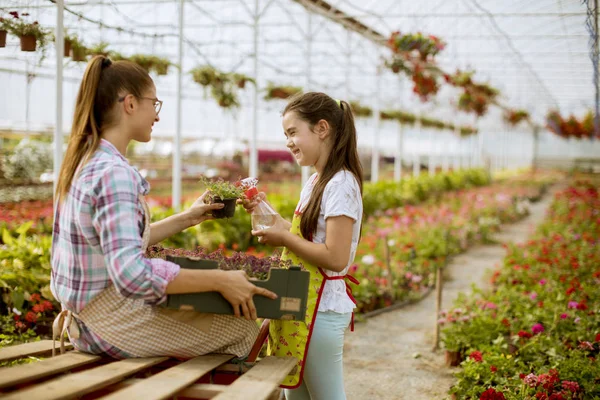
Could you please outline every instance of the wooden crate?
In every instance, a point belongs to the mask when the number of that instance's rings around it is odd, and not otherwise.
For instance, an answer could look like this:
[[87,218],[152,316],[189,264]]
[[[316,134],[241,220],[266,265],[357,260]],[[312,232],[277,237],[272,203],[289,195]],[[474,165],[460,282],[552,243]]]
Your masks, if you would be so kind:
[[[244,364],[232,364],[233,356],[214,354],[201,356],[185,361],[179,361],[165,357],[140,358],[119,360],[68,350],[65,354],[43,359],[37,362],[9,367],[0,368],[0,400],[24,399],[28,400],[87,399],[133,400],[138,399],[213,399],[217,400],[234,399],[277,399],[279,394],[279,384],[297,363],[295,358],[266,357],[258,361]],[[46,340],[0,349],[0,361],[7,361],[33,356],[51,355],[52,341]]]

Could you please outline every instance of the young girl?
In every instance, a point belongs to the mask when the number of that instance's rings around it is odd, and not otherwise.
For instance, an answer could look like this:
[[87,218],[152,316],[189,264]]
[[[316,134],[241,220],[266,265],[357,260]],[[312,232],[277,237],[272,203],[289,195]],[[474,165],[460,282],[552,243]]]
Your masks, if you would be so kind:
[[[282,218],[272,228],[252,232],[263,243],[275,246],[286,246],[282,258],[291,259],[294,264],[302,264],[312,274],[305,323],[293,321],[271,321],[269,340],[270,353],[280,356],[294,356],[298,358],[298,366],[283,382],[287,400],[301,399],[330,400],[345,399],[342,362],[344,333],[351,321],[355,303],[345,278],[359,283],[346,272],[354,259],[360,236],[362,215],[362,170],[357,151],[357,139],[352,112],[347,102],[335,100],[322,93],[306,93],[290,101],[283,113],[283,127],[288,147],[300,166],[313,166],[316,170],[304,187],[291,225]],[[264,192],[253,201],[246,201],[244,205],[251,212],[259,199],[264,199]]]
[[[244,272],[181,270],[178,265],[159,259],[144,258],[146,247],[210,218],[206,213],[223,206],[204,204],[205,193],[188,210],[152,224],[144,198],[150,189],[148,183],[128,162],[124,155],[130,141],[149,142],[154,123],[158,122],[162,101],[158,100],[154,84],[147,72],[136,64],[126,61],[111,62],[107,57],[97,56],[89,62],[77,97],[71,135],[57,184],[56,195],[59,202],[55,214],[52,244],[52,259],[51,290],[63,309],[54,323],[54,337],[60,336],[62,342],[66,329],[74,348],[85,352],[108,355],[117,358],[163,356],[187,358],[212,352],[227,353],[243,356],[248,353],[257,335],[256,314],[252,296],[258,294],[274,298],[276,294],[250,284]],[[157,306],[171,293],[186,293],[218,290],[233,306],[236,316],[244,315],[246,319],[187,311],[168,310]]]

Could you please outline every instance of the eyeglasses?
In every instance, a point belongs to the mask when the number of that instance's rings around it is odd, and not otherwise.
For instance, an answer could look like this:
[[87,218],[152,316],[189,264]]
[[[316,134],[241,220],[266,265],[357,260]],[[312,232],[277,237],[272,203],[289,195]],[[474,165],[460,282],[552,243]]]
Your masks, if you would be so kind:
[[[154,103],[154,108],[157,115],[159,114],[162,108],[163,101],[158,99],[159,98],[139,97],[141,99],[148,99],[153,101]],[[118,99],[118,102],[123,102],[127,96],[127,95],[124,96]]]

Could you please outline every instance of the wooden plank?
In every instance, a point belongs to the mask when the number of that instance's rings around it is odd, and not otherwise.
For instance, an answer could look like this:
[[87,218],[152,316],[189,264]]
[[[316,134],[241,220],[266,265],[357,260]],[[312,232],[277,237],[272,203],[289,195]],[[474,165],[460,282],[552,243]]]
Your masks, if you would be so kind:
[[258,361],[255,366],[235,381],[223,392],[212,399],[215,400],[233,400],[242,399],[265,400],[269,398],[271,394],[281,383],[288,374],[296,365],[298,359],[291,357],[282,358],[270,356]]
[[[175,397],[198,399],[211,399],[228,388],[228,385],[210,384],[206,384],[194,384],[179,391]],[[144,381],[146,379],[136,379],[132,378],[118,383],[107,389],[112,390],[112,389],[117,390],[124,388],[130,387]]]
[[98,356],[75,351],[43,360],[39,362],[35,363],[16,366],[2,370],[2,374],[0,374],[0,389],[22,383],[36,380],[48,376],[56,374],[81,366],[92,363],[102,358]]
[[[53,347],[52,340],[41,340],[39,341],[33,342],[10,346],[0,349],[0,362],[8,361],[29,356],[33,356],[51,352]],[[69,343],[65,343],[65,348],[69,349],[73,346]],[[56,345],[58,353],[60,350],[60,343],[57,342]]]
[[143,380],[123,390],[120,390],[105,397],[102,399],[119,400],[144,399],[148,400],[169,398],[182,389],[190,385],[195,381],[210,371],[233,358],[231,355],[219,355],[215,354],[197,357]]
[[95,368],[72,374],[67,375],[17,392],[11,393],[1,399],[6,400],[14,400],[18,399],[37,400],[47,400],[70,399],[92,392],[98,389],[103,388],[139,371],[157,364],[168,359],[167,357],[154,357],[150,358],[134,358],[115,362]]

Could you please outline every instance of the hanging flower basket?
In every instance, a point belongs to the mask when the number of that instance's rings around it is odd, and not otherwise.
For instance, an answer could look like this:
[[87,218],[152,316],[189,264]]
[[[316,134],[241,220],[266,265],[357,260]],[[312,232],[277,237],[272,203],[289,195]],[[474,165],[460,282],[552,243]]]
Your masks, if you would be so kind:
[[87,53],[87,49],[84,47],[73,47],[72,49],[72,53],[71,57],[73,61],[78,62],[83,62],[87,61],[86,59]]
[[358,101],[351,101],[350,104],[352,110],[355,117],[360,118],[367,118],[372,116],[373,115],[373,111],[370,107],[361,105]]
[[286,86],[274,86],[269,84],[266,90],[266,93],[264,97],[265,100],[280,99],[286,99],[302,91],[302,88],[298,87]]
[[49,32],[40,26],[37,21],[32,22],[28,22],[21,17],[26,17],[30,15],[26,13],[20,14],[16,11],[8,13],[14,17],[9,24],[3,21],[3,24],[10,33],[20,38],[21,46],[21,50],[29,52],[35,51],[38,47],[42,49],[46,48]]
[[249,82],[255,84],[255,80],[252,78],[248,76],[241,74],[236,73],[231,76],[232,79],[236,84],[238,88],[243,89],[245,88],[247,82]]
[[507,110],[504,115],[504,120],[509,124],[512,126],[516,126],[517,125],[521,122],[525,120],[529,119],[529,114],[527,111],[523,110]]
[[70,57],[71,52],[72,48],[71,43],[69,40],[65,39],[64,42],[64,57]]
[[7,31],[5,30],[0,30],[0,48],[2,48],[6,46]]
[[36,37],[33,35],[26,35],[20,37],[20,43],[21,51],[26,52],[34,52],[36,49]]

